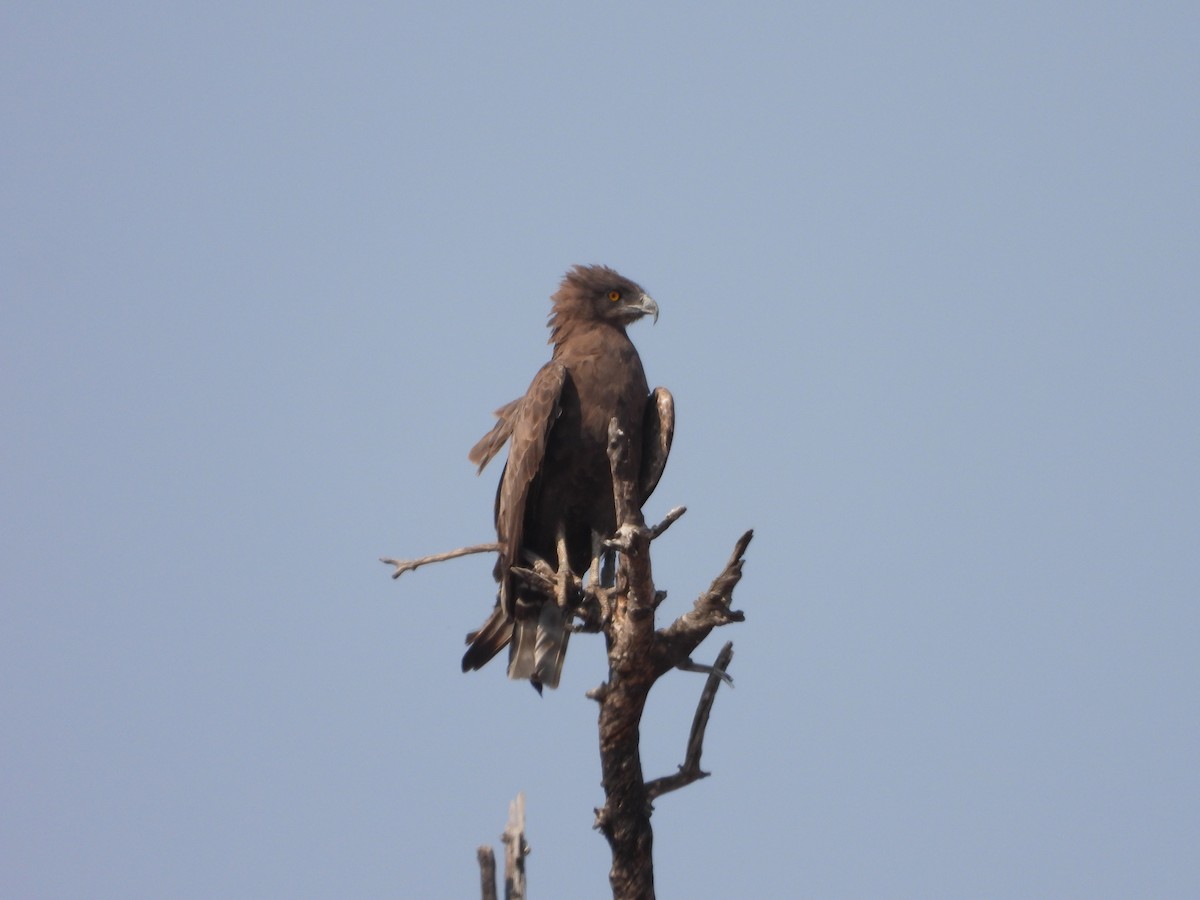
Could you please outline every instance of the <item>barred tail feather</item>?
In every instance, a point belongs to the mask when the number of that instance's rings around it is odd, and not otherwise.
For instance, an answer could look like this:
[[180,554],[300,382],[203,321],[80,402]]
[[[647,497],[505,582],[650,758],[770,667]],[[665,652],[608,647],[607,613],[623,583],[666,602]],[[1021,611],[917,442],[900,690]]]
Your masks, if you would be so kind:
[[520,619],[514,624],[508,672],[509,677],[516,680],[529,679],[540,692],[541,687],[557,688],[560,680],[569,634],[567,627],[568,615],[553,602],[547,602],[542,605],[537,617]]
[[534,678],[536,669],[536,650],[538,623],[534,618],[523,618],[514,622],[512,632],[512,641],[509,648],[509,658],[508,677],[515,680]]
[[543,605],[539,619],[535,652],[535,679],[546,687],[557,688],[562,671],[569,635],[567,628],[568,615],[556,604],[548,602]]

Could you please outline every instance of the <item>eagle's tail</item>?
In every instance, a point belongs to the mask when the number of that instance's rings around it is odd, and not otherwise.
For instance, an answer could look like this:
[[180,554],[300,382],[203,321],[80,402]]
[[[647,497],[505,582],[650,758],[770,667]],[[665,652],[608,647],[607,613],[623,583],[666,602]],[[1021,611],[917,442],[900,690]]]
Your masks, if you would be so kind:
[[540,692],[542,686],[556,688],[559,683],[570,633],[567,628],[569,615],[554,602],[549,601],[542,603],[537,616],[519,617],[513,625],[508,674],[511,679],[529,679]]
[[462,660],[462,668],[464,672],[481,668],[501,651],[509,642],[513,633],[513,625],[512,620],[502,607],[498,597],[496,605],[489,617],[478,630],[467,635],[466,639],[469,646]]

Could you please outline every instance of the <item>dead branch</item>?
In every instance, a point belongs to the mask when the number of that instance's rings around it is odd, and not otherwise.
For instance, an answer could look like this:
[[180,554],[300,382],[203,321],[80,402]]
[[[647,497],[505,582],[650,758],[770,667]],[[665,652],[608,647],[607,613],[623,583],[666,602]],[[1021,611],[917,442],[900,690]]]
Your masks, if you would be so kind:
[[[505,900],[525,900],[526,894],[525,866],[524,859],[532,852],[525,838],[525,801],[523,793],[519,793],[509,807],[509,814],[506,826],[500,837],[505,846]],[[497,900],[495,855],[491,847],[486,845],[478,847],[477,856],[481,873],[481,890],[482,900]]]
[[604,806],[596,811],[595,825],[607,838],[613,855],[610,882],[615,900],[654,900],[652,845],[652,800],[706,776],[699,766],[704,734],[715,695],[733,653],[728,644],[711,670],[696,712],[685,759],[678,774],[645,783],[640,763],[640,723],[649,689],[670,667],[689,662],[689,654],[715,626],[744,619],[742,613],[731,610],[732,593],[741,576],[744,553],[753,533],[747,532],[737,543],[732,558],[691,610],[662,632],[655,632],[654,613],[665,595],[655,590],[649,551],[650,543],[683,514],[683,508],[673,509],[659,525],[648,529],[636,502],[628,441],[614,421],[610,425],[608,450],[613,480],[617,533],[606,545],[621,552],[616,586],[609,595],[610,609],[603,626],[608,642],[609,676],[606,682],[587,694],[600,704],[599,725]]
[[731,609],[733,591],[742,576],[745,552],[754,534],[750,529],[740,537],[726,566],[713,581],[709,589],[698,597],[692,610],[682,615],[659,633],[656,648],[656,669],[661,674],[686,662],[695,648],[706,638],[713,628],[731,623],[744,621],[744,613]]
[[523,793],[518,793],[516,799],[510,804],[508,821],[501,838],[505,846],[505,900],[526,900],[525,866],[524,861],[531,851],[525,839],[525,799]]
[[727,678],[726,669],[733,656],[732,642],[727,642],[719,653],[712,667],[698,704],[688,741],[684,763],[679,768],[679,772],[674,775],[654,779],[646,785],[647,798],[651,801],[664,794],[684,787],[711,774],[701,770],[700,765],[704,737],[712,706],[721,682]]
[[663,520],[651,528],[651,534],[650,536],[651,542],[659,537],[676,521],[687,511],[685,506],[680,506],[672,509],[667,513]]
[[492,847],[483,844],[477,850],[477,857],[480,868],[481,888],[481,894],[482,900],[497,900],[495,856]]
[[490,552],[497,552],[501,549],[498,543],[492,543],[473,545],[442,553],[426,556],[411,560],[398,560],[390,558],[380,558],[380,562],[396,567],[391,577],[396,579],[406,572],[414,570],[423,565],[433,563],[445,561],[467,555]]
[[675,667],[681,671],[694,672],[709,675],[716,673],[723,682],[727,684],[732,688],[734,685],[732,677],[725,671],[718,670],[715,665],[708,665],[696,663],[690,657],[679,664]]

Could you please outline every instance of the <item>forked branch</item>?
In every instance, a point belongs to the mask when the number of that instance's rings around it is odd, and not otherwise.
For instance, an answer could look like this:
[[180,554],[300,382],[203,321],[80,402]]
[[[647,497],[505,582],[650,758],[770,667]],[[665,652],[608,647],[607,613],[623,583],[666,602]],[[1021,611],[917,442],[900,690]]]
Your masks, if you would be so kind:
[[732,642],[727,642],[719,653],[712,667],[699,701],[689,736],[684,763],[676,774],[655,779],[646,784],[647,799],[651,801],[664,794],[684,787],[711,774],[701,770],[700,766],[704,737],[712,706],[722,681],[728,678],[726,670],[733,655]]
[[608,450],[613,480],[617,533],[607,546],[620,551],[620,565],[611,616],[602,624],[608,641],[609,675],[607,682],[587,694],[599,703],[600,750],[605,803],[596,813],[596,826],[607,837],[612,851],[611,886],[615,900],[652,900],[654,895],[651,816],[653,799],[705,777],[700,765],[704,734],[715,696],[732,656],[732,644],[727,644],[710,670],[693,722],[685,760],[677,774],[645,783],[640,762],[640,725],[648,693],[656,680],[672,667],[690,663],[690,653],[714,627],[745,618],[731,607],[733,590],[740,579],[751,531],[741,536],[728,563],[691,610],[662,632],[655,632],[654,614],[664,595],[654,588],[649,549],[652,540],[662,534],[684,511],[682,507],[672,510],[658,526],[646,527],[635,492],[628,440],[614,422],[610,425]]
[[750,529],[740,537],[726,566],[714,580],[708,590],[699,596],[691,609],[658,633],[656,645],[656,669],[660,674],[686,663],[692,652],[714,628],[734,622],[744,621],[744,612],[731,609],[733,592],[742,576],[745,552],[754,534]]

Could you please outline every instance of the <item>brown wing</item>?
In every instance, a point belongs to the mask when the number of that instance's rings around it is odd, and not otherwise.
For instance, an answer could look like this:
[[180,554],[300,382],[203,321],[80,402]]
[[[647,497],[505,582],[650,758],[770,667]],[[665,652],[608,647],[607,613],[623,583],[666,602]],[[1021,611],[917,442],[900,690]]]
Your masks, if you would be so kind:
[[477,474],[481,473],[486,466],[510,437],[512,433],[515,414],[525,398],[521,397],[497,409],[494,414],[498,420],[495,426],[474,445],[468,455],[469,461],[477,465]]
[[[501,546],[500,573],[506,573],[508,567],[519,562],[523,536],[523,526],[530,490],[541,469],[545,455],[548,435],[558,414],[560,396],[566,377],[566,368],[552,360],[538,372],[525,396],[518,404],[510,417],[512,424],[508,457],[499,488],[496,506],[497,539]],[[507,574],[500,576],[502,605],[511,616],[511,599]]]
[[640,478],[641,500],[643,504],[654,491],[663,474],[672,444],[675,421],[673,397],[666,388],[657,387],[650,395],[643,418],[643,447]]
[[495,455],[506,440],[511,440],[508,457],[497,491],[495,517],[498,541],[501,547],[496,569],[500,589],[495,608],[480,629],[466,636],[469,646],[462,660],[463,671],[481,668],[509,643],[513,632],[512,608],[515,601],[507,568],[519,560],[526,504],[531,488],[541,469],[550,430],[558,414],[560,396],[566,376],[566,368],[552,360],[538,372],[525,395],[496,410],[499,422],[471,451],[469,458],[481,468]]

